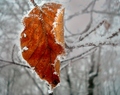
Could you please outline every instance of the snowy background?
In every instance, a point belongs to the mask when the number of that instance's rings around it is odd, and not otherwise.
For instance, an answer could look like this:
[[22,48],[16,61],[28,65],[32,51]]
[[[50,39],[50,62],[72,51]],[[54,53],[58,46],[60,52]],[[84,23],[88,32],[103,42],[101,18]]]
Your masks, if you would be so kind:
[[[61,62],[61,77],[60,75],[61,81],[60,85],[54,91],[54,95],[120,95],[120,33],[120,0],[34,0],[38,5],[42,5],[44,2],[53,1],[51,2],[61,3],[65,9],[64,24],[65,22],[64,31],[66,51],[66,56]],[[23,28],[22,20],[25,15],[34,7],[30,1],[31,0],[0,0],[0,95],[48,95],[48,88],[45,82],[40,80],[39,78],[32,69],[28,69],[25,63],[20,59],[19,54],[19,34],[22,32]]]

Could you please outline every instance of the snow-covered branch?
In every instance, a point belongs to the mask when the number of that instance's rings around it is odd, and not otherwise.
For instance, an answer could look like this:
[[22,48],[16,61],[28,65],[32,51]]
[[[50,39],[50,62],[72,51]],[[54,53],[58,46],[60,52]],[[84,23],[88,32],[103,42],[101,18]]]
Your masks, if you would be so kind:
[[30,66],[22,64],[21,62],[21,64],[16,62],[8,61],[0,59],[0,63],[5,65],[0,65],[0,68],[2,68],[9,65],[15,65],[27,68],[32,68]]
[[79,55],[73,57],[62,61],[60,62],[63,63],[70,60],[72,61],[78,58],[78,59],[92,51],[95,51],[97,47],[98,46],[95,46],[93,47]]

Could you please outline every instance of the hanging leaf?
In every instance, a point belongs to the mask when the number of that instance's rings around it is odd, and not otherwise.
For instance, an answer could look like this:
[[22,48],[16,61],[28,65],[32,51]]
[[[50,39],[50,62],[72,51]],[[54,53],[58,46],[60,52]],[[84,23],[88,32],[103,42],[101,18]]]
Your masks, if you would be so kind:
[[21,44],[22,54],[23,58],[29,63],[32,68],[33,66],[35,70],[40,77],[40,78],[45,80],[49,83],[52,88],[56,87],[56,86],[60,81],[59,77],[60,73],[60,65],[59,56],[62,56],[64,53],[64,39],[63,20],[64,10],[61,5],[62,4],[51,3],[47,3],[42,6],[41,7],[37,6],[24,18],[23,23],[25,27],[22,33],[21,34],[21,40],[20,38]]

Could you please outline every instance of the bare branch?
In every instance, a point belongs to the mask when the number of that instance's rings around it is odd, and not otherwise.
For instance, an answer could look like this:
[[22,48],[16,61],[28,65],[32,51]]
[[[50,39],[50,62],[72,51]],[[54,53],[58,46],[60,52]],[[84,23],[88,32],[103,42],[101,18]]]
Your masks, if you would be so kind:
[[92,46],[96,46],[109,45],[114,46],[119,45],[117,43],[107,42],[105,42],[101,43],[103,42],[100,43],[97,45],[93,43],[87,43],[84,45],[77,46],[78,48],[83,47]]
[[94,1],[91,1],[87,6],[87,7],[82,10],[83,13],[87,11],[90,6],[91,8],[91,4],[92,6]]
[[[94,13],[105,14],[115,16],[120,16],[120,13],[112,12],[103,11],[93,10]],[[90,11],[89,10],[89,12],[90,12]]]
[[14,61],[14,52],[15,46],[14,44],[12,51],[12,57],[11,55],[12,59],[11,57],[13,63]]
[[39,6],[35,3],[35,1],[34,0],[30,0],[35,7]]
[[[88,33],[84,35],[84,36],[79,38],[79,41],[81,41],[87,37],[93,32],[99,28],[104,22],[104,20],[101,22],[93,29]],[[68,36],[65,36],[65,38],[73,37],[81,34],[79,33],[71,35]]]
[[20,64],[16,62],[13,62],[0,59],[0,62],[7,63],[4,65],[0,66],[0,68],[6,66],[8,66],[8,64],[10,65],[14,64],[12,65],[16,65],[27,68],[32,68],[27,65]]
[[69,16],[68,17],[68,18],[64,20],[67,21],[81,14],[80,12],[77,12]]
[[83,45],[74,46],[70,46],[66,45],[68,49],[71,49],[69,50],[76,48],[76,47],[79,48],[84,47],[97,46],[95,47],[100,46],[104,46],[102,45],[106,46],[105,45],[117,46],[118,44],[113,42],[109,42],[105,41],[107,42],[100,42],[99,44],[91,43],[87,43]]
[[67,32],[71,34],[72,35],[74,34],[67,28],[66,23],[64,26]]
[[104,20],[98,24],[95,28],[88,33],[82,37],[79,38],[79,41],[81,41],[87,37],[93,32],[99,28],[104,22]]
[[[94,5],[96,0],[91,2],[90,2],[86,8],[82,10],[82,14],[83,13],[86,13],[87,9],[91,7],[91,4],[93,8]],[[77,12],[73,14],[67,17],[69,18],[65,19],[65,21],[69,20],[75,17],[80,15],[81,13],[81,12]]]
[[73,60],[81,57],[93,50],[96,49],[97,46],[93,47],[90,49],[77,56],[75,56],[71,58],[61,61],[61,63],[63,63],[70,60],[73,61]]
[[110,39],[116,36],[118,36],[119,32],[120,34],[120,30],[119,28],[118,32],[113,33],[112,35],[107,38],[108,39]]
[[[75,48],[76,47],[78,48],[83,47],[93,46],[106,45],[117,46],[118,44],[119,43],[109,42],[106,40],[111,39],[114,37],[118,36],[119,32],[120,34],[120,29],[118,29],[118,31],[113,33],[113,34],[110,35],[112,36],[107,37],[105,42],[100,42],[99,44],[91,43],[87,43],[83,45],[84,44],[76,46],[74,46],[76,45],[70,46],[66,43],[66,48],[70,49],[70,50]],[[81,41],[91,34],[91,33],[101,26],[104,22],[103,20],[97,27],[83,37],[80,38],[80,42]]]
[[90,21],[86,27],[85,30],[84,29],[81,33],[82,36],[82,34],[87,32],[91,27],[93,20],[93,12],[92,11],[95,5],[96,1],[97,0],[94,0],[93,2],[92,0],[92,4],[91,2],[89,7],[92,5],[90,16]]

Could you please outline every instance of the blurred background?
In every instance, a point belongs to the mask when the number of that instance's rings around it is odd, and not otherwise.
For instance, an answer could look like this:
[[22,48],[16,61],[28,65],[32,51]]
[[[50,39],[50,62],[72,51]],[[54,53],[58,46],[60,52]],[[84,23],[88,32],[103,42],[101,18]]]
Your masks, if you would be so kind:
[[[54,95],[120,95],[120,33],[120,0],[34,0],[39,5],[40,5],[46,2],[53,1],[51,2],[61,3],[65,7],[64,26],[65,46],[66,52],[66,56],[61,61],[61,73],[60,77],[61,81],[60,85],[53,91]],[[34,7],[30,0],[0,0],[0,95],[48,95],[48,88],[45,82],[39,79],[39,78],[32,69],[28,68],[23,60],[21,59],[19,47],[19,35],[24,28],[22,21],[23,17]]]

